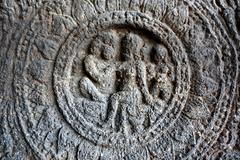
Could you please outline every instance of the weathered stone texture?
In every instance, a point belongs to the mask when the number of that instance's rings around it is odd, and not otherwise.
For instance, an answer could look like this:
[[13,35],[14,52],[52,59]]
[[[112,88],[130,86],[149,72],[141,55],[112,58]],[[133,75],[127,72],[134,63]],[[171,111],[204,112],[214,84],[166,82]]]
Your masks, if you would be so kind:
[[0,6],[0,159],[38,159],[121,160],[198,159],[240,159],[240,81],[239,77],[240,47],[240,0],[234,0],[85,0],[1,0]]

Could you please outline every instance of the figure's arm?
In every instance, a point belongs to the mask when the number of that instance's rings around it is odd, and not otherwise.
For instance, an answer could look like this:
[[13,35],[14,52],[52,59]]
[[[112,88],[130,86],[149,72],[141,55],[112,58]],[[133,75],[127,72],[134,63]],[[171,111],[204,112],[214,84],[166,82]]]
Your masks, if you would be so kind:
[[156,75],[155,66],[151,64],[150,64],[146,66],[147,74],[147,80],[149,81],[153,79],[155,76],[156,78]]
[[85,69],[87,73],[88,73],[91,78],[97,82],[100,82],[100,78],[101,76],[99,72],[95,62],[94,63],[94,59],[95,57],[91,55],[90,55],[86,57],[84,61]]
[[141,91],[144,97],[146,103],[150,104],[152,101],[152,97],[148,89],[147,83],[146,79],[147,81],[146,67],[144,62],[140,61],[138,61],[136,66],[137,68],[137,78],[139,85]]

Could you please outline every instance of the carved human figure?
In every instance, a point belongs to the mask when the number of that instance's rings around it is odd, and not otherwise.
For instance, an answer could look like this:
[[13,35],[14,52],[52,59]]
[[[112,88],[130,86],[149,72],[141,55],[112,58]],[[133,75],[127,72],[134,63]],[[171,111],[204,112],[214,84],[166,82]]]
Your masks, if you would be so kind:
[[130,33],[123,38],[122,43],[122,54],[124,62],[119,68],[120,78],[119,76],[120,84],[119,91],[111,96],[111,105],[113,108],[113,117],[112,125],[114,130],[118,132],[122,132],[127,135],[132,133],[134,130],[138,130],[138,124],[142,122],[139,114],[141,110],[141,105],[143,101],[147,102],[152,101],[147,87],[146,80],[146,68],[145,63],[141,60],[140,49],[144,46],[144,42],[138,35]]
[[153,91],[152,89],[154,97],[159,98],[165,101],[165,103],[166,101],[167,103],[170,98],[172,93],[172,89],[173,89],[172,83],[169,79],[169,75],[168,77],[170,71],[168,67],[168,66],[164,65],[160,66],[159,71],[156,75],[156,82],[153,86]]
[[80,90],[82,94],[85,98],[90,98],[90,99],[95,101],[106,102],[109,95],[114,91],[116,78],[116,72],[115,74],[116,68],[114,60],[114,59],[117,53],[116,49],[117,47],[117,36],[112,32],[104,32],[95,39],[94,39],[90,45],[90,54],[86,56],[84,60],[84,64],[86,72],[89,77],[83,77],[80,81]]
[[151,53],[152,59],[153,57],[154,66],[155,67],[151,66],[150,72],[152,72],[150,76],[151,82],[150,91],[155,100],[160,98],[160,99],[166,102],[168,102],[171,96],[173,88],[172,80],[175,78],[172,76],[173,68],[170,64],[166,63],[168,62],[167,60],[168,50],[162,45],[156,45],[158,46],[154,46]]

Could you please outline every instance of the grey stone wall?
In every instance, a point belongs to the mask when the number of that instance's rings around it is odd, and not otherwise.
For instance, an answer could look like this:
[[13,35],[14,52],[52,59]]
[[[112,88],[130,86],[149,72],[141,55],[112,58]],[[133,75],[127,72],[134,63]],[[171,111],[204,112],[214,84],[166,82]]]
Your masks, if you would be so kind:
[[0,5],[0,159],[8,160],[17,159],[41,159],[118,160],[201,159],[240,159],[240,82],[239,78],[240,44],[240,0],[79,0],[1,0]]

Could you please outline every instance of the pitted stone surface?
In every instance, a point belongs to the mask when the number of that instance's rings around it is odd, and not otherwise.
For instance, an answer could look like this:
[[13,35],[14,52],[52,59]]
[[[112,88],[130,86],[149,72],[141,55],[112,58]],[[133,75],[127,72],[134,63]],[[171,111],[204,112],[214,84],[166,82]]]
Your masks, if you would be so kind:
[[11,0],[2,2],[1,7],[1,28],[0,89],[1,126],[0,131],[0,157],[4,159],[114,159],[147,159],[240,159],[239,132],[240,110],[238,69],[240,52],[239,27],[239,18],[240,2],[237,0],[229,2],[223,1],[190,1],[161,0],[129,1],[119,0],[113,1],[103,0],[89,1],[85,0],[77,1],[17,1]]

